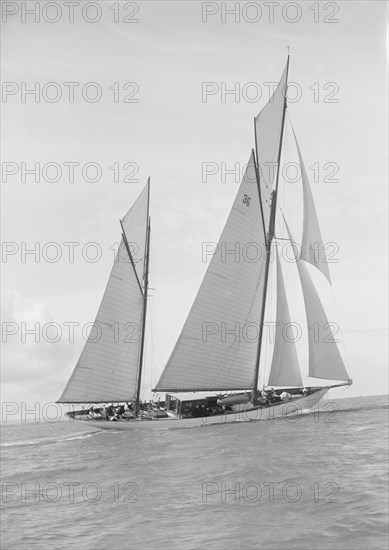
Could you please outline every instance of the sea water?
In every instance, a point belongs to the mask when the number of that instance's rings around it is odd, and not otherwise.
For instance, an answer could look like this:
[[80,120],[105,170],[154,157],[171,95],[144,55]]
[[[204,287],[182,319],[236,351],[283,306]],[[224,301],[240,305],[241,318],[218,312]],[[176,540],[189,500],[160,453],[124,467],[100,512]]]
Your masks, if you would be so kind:
[[388,395],[323,401],[315,411],[288,418],[209,426],[177,430],[137,431],[102,431],[85,423],[68,421],[15,424],[4,424],[2,428],[2,549],[15,550],[92,549],[96,550],[159,549],[306,549],[313,550],[386,549],[388,545],[388,494],[387,475]]

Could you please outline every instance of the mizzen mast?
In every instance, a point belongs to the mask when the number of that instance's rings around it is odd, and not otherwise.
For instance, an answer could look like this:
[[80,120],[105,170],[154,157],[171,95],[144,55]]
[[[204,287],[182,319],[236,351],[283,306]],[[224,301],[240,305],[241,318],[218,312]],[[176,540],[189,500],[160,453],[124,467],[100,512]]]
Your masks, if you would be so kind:
[[147,230],[146,234],[145,257],[143,279],[144,277],[143,300],[143,307],[142,330],[141,343],[139,361],[138,376],[136,393],[135,404],[135,416],[138,416],[139,410],[142,375],[144,352],[147,307],[148,289],[149,264],[150,244],[150,239],[151,225],[149,213],[150,191],[150,177],[148,181],[147,217]]

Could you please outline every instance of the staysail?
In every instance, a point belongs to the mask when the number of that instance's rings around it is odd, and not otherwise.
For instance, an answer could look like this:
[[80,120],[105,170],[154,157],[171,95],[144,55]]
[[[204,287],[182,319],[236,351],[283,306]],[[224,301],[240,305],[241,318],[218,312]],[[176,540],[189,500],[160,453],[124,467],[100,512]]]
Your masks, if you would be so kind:
[[299,363],[295,345],[293,335],[289,334],[289,329],[291,325],[289,310],[278,250],[276,248],[277,268],[277,300],[276,323],[276,329],[273,355],[268,383],[269,386],[302,386],[302,381]]
[[[125,240],[121,241],[93,328],[69,381],[58,402],[63,403],[94,403],[114,401],[126,401],[135,398],[138,378],[144,300],[142,288],[142,271],[137,265],[143,265],[143,254],[148,214],[148,186],[146,186],[131,209],[124,218],[122,227],[126,232],[125,238],[134,245],[134,250],[143,250],[138,263],[134,263],[138,258],[136,253],[132,261],[129,257]],[[138,227],[140,231],[131,234],[129,228]],[[134,240],[139,238],[139,244]]]
[[231,390],[251,388],[257,352],[259,322],[264,281],[265,241],[253,155],[251,155],[233,206],[200,288],[181,333],[165,368],[156,386],[155,391],[176,391]]
[[[294,252],[298,269],[303,292],[308,330],[309,352],[309,370],[308,375],[311,377],[329,380],[333,380],[348,381],[349,377],[336,342],[331,332],[331,325],[328,321],[326,314],[316,289],[306,266],[305,260],[297,258],[295,247],[292,247]],[[289,236],[290,242],[294,242],[288,226],[285,221]]]
[[329,268],[327,261],[317,215],[312,193],[309,182],[304,163],[295,133],[293,132],[297,148],[301,170],[303,193],[304,212],[303,225],[303,232],[301,250],[301,259],[310,263],[319,269],[326,277],[331,284]]
[[255,118],[255,136],[258,167],[261,184],[261,194],[263,202],[269,207],[264,209],[264,216],[265,226],[268,227],[269,217],[269,211],[271,199],[271,194],[275,184],[278,166],[278,158],[282,128],[283,115],[288,73],[288,60],[280,81],[273,94],[270,100]]

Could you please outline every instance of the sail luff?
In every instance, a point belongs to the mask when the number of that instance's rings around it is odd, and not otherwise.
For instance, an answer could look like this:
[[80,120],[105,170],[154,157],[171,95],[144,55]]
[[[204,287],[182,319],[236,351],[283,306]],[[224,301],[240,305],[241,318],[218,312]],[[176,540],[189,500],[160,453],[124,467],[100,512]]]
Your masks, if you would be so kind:
[[[147,207],[146,224],[145,222],[146,230],[146,240],[144,250],[144,258],[149,252],[149,244],[148,240],[150,236],[151,235],[147,235],[147,231],[150,230],[151,226],[150,215],[150,185],[151,181],[149,176],[147,182]],[[143,278],[145,277],[146,273],[146,265],[144,264],[143,274]]]
[[[140,397],[142,377],[143,363],[144,352],[145,338],[146,320],[147,310],[148,286],[149,263],[150,245],[150,234],[151,230],[150,217],[148,217],[148,224],[146,244],[145,262],[144,283],[143,306],[142,331],[142,337],[141,342],[139,363],[137,387],[135,403],[135,416],[137,416],[139,411]],[[148,208],[149,206],[149,200],[148,202]]]

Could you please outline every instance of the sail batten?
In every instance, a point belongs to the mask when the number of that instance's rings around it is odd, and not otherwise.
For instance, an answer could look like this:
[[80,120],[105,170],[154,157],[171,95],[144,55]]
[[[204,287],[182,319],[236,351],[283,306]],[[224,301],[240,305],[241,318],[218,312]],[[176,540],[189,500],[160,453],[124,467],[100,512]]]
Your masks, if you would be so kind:
[[[265,237],[263,229],[253,155],[251,155],[233,206],[217,247],[175,347],[156,387],[155,391],[182,391],[231,390],[251,388],[252,384],[258,340],[255,336],[255,328],[259,324],[264,278]],[[245,252],[252,243],[256,244],[260,253],[259,259],[253,263]],[[238,250],[238,256],[229,253],[223,255],[222,242],[226,251]]]

